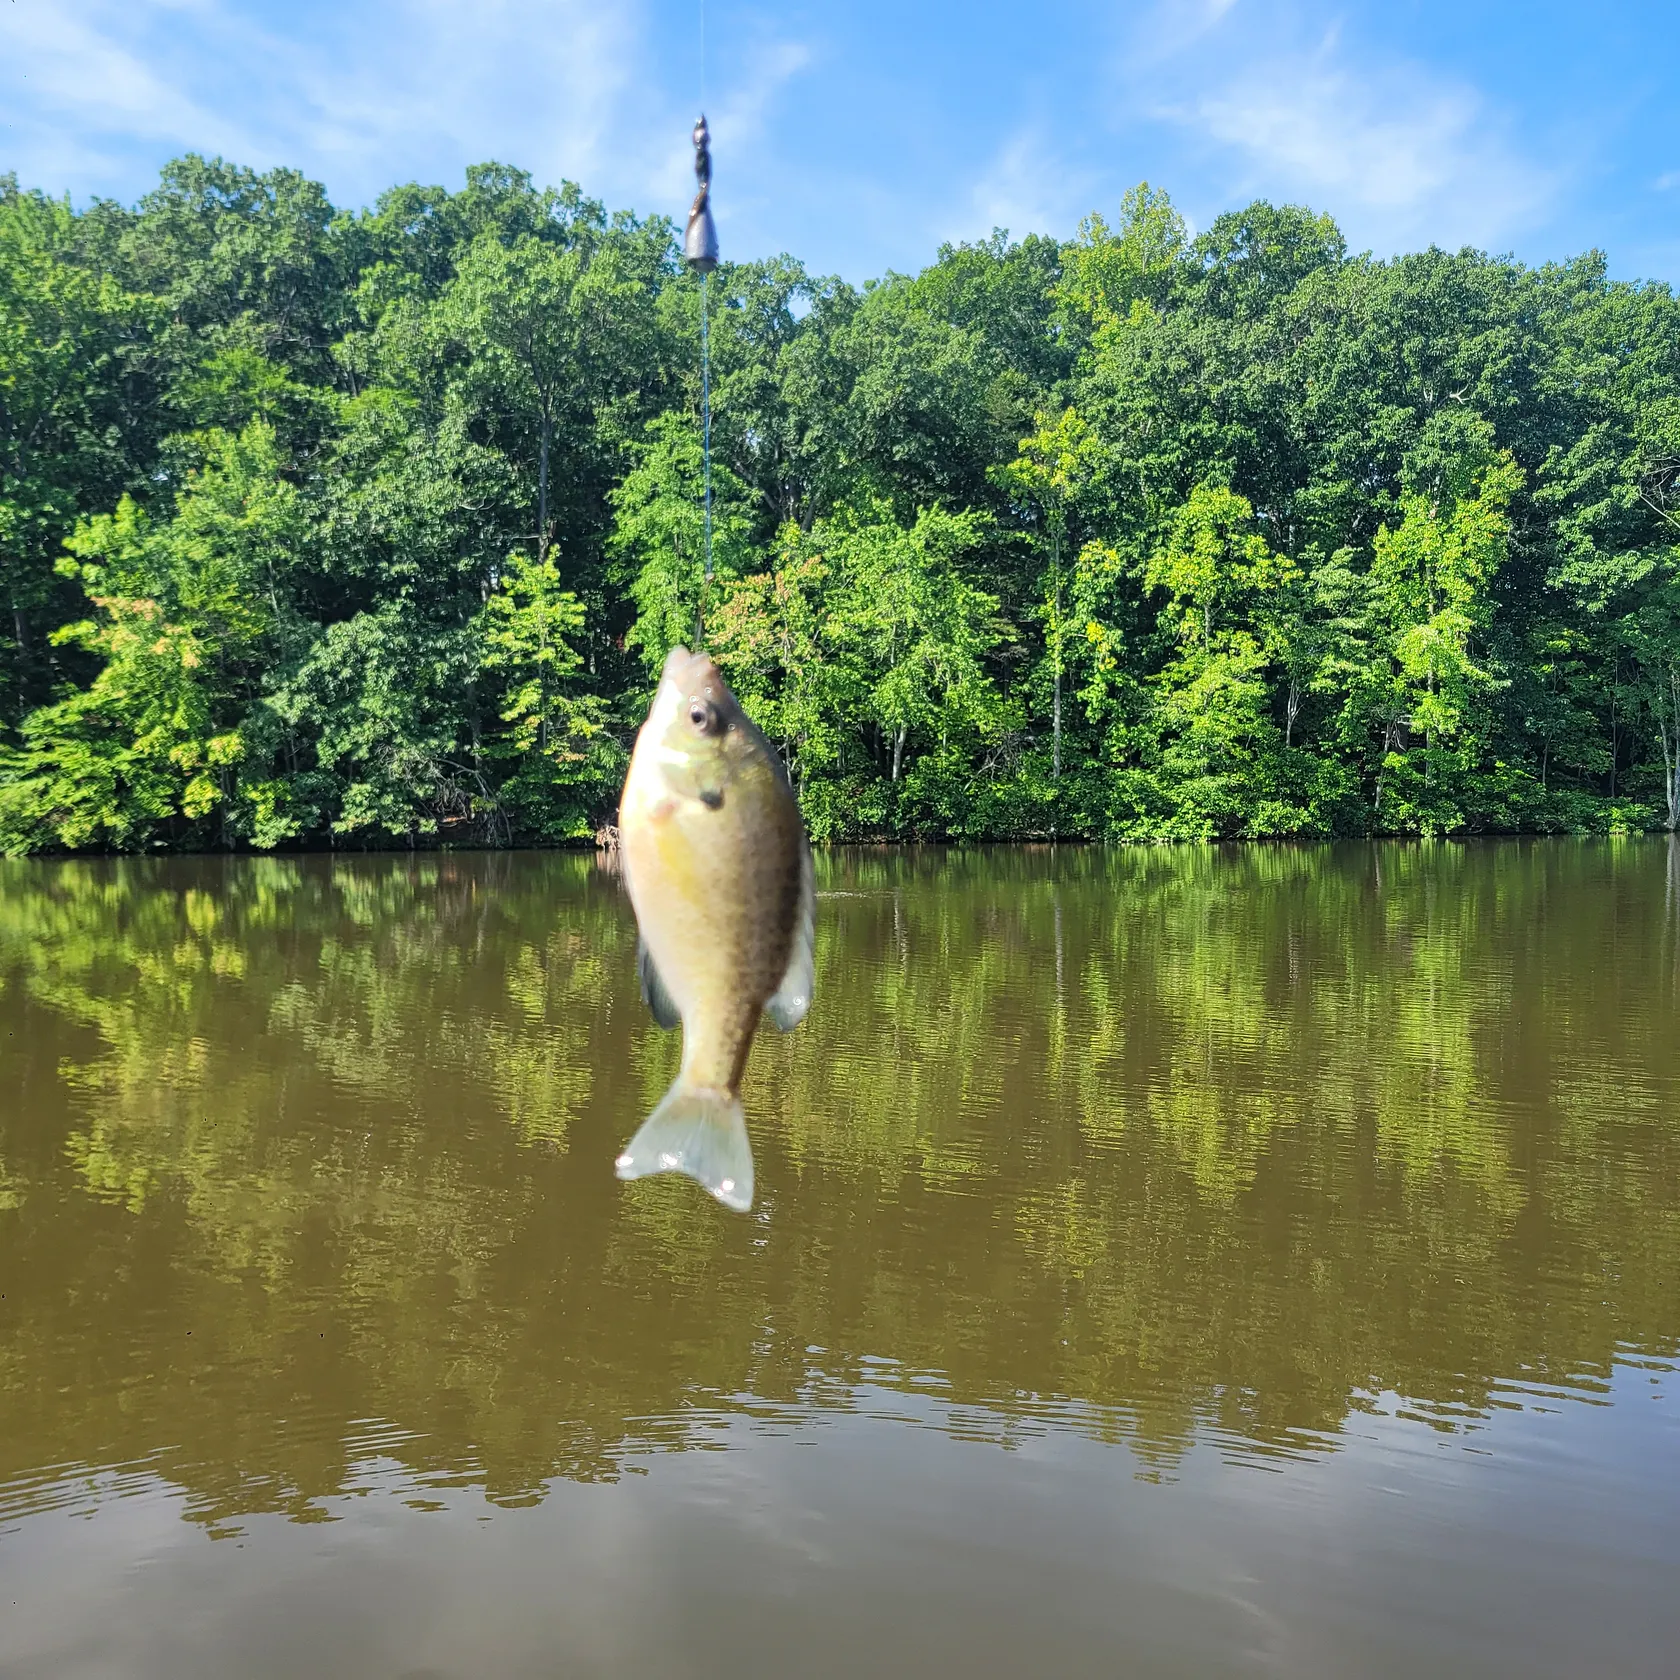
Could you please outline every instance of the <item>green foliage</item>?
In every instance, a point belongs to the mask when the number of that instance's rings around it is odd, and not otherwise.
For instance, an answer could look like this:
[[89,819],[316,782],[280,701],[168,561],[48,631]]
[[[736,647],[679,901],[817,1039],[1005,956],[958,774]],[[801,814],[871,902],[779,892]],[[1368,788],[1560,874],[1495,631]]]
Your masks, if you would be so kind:
[[702,295],[661,219],[641,221],[497,163],[473,167],[461,192],[412,183],[352,217],[301,176],[185,157],[137,207],[73,207],[0,183],[0,819],[7,850],[570,840],[610,818],[624,756],[665,650],[698,637],[713,650],[784,755],[816,832],[826,837],[1194,837],[1675,827],[1680,816],[1680,311],[1668,286],[1610,283],[1597,255],[1533,270],[1471,251],[1351,258],[1334,223],[1301,207],[1252,203],[1193,237],[1165,193],[1144,183],[1066,243],[999,233],[859,291],[781,257],[712,275],[714,578],[704,586],[698,360]]
[[512,766],[498,796],[520,830],[551,840],[579,839],[592,833],[589,813],[616,789],[615,774],[622,774],[623,756],[604,728],[605,707],[600,697],[577,691],[584,660],[568,639],[582,629],[586,611],[574,592],[561,589],[559,571],[551,559],[533,559],[514,550],[508,557],[500,587],[487,600],[481,632],[482,668],[500,682],[498,717],[505,729],[485,753]]
[[[303,531],[296,490],[279,476],[274,435],[265,422],[253,421],[239,436],[214,431],[196,440],[203,464],[188,470],[171,519],[155,521],[125,495],[112,515],[96,515],[78,527],[57,570],[79,582],[94,615],[55,630],[54,644],[81,647],[101,661],[93,682],[28,715],[0,793],[0,842],[9,851],[28,850],[37,836],[60,846],[139,846],[170,841],[202,844],[245,831],[240,812],[231,809],[242,768],[265,731],[252,720],[265,672],[279,661],[291,629],[281,593],[286,573],[296,562]],[[220,807],[218,830],[205,822]]]
[[1162,297],[1189,245],[1188,228],[1166,193],[1141,183],[1123,195],[1118,228],[1111,229],[1101,214],[1093,213],[1082,222],[1077,236],[1062,253],[1062,272],[1054,292],[1066,323],[1074,332],[1096,333],[1128,320],[1139,305],[1146,308]]
[[[637,614],[626,643],[639,651],[649,676],[657,676],[671,647],[694,641],[706,613],[703,475],[702,447],[698,416],[672,411],[649,421],[644,437],[631,446],[635,462],[611,495],[617,518],[609,544]],[[749,567],[752,556],[752,518],[744,487],[726,465],[713,470],[713,577],[728,580]]]
[[162,330],[161,316],[151,301],[128,293],[102,263],[80,250],[78,219],[68,205],[17,191],[14,177],[0,176],[0,587],[12,634],[0,648],[0,725],[17,722],[32,704],[46,697],[52,666],[45,635],[75,609],[71,595],[54,581],[54,564],[79,515],[110,508],[131,477],[122,437],[147,393],[132,378],[148,336]]
[[984,515],[925,509],[907,523],[883,500],[818,523],[808,537],[785,531],[777,568],[730,585],[713,621],[710,639],[720,663],[760,725],[782,746],[813,831],[820,839],[864,832],[924,835],[966,831],[976,791],[975,765],[1008,731],[1013,712],[988,671],[989,658],[1008,634],[995,597],[974,584],[968,568],[992,533]]

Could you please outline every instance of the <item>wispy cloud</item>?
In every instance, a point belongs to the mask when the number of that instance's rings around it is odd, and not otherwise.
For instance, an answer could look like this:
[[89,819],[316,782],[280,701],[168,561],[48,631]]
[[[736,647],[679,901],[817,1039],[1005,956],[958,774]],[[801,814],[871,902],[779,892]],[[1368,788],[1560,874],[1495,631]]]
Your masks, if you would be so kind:
[[233,148],[240,136],[238,127],[183,89],[165,54],[149,53],[116,26],[113,7],[68,2],[51,6],[8,5],[0,10],[0,84],[4,91],[8,162],[29,160],[38,170],[61,178],[99,167],[113,148],[139,140],[214,150]]
[[1532,223],[1550,204],[1560,183],[1555,175],[1508,147],[1498,115],[1474,86],[1433,66],[1361,56],[1334,27],[1309,44],[1291,45],[1274,9],[1219,12],[1204,7],[1193,62],[1173,35],[1167,64],[1155,57],[1156,92],[1145,104],[1150,116],[1181,131],[1188,141],[1225,157],[1230,192],[1300,197],[1336,213],[1358,240],[1391,250],[1415,241],[1496,243]]
[[[1024,28],[1002,0],[945,0],[901,9],[883,30],[880,7],[772,8],[760,0],[711,7],[708,110],[717,144],[719,218],[730,255],[789,249],[855,277],[927,261],[938,238],[981,238],[993,225],[1063,234],[1146,175],[1200,221],[1257,194],[1332,212],[1355,244],[1386,252],[1427,242],[1524,246],[1575,206],[1573,240],[1603,243],[1617,216],[1650,249],[1680,170],[1658,177],[1664,102],[1649,94],[1651,140],[1635,155],[1624,138],[1617,205],[1602,194],[1614,157],[1604,104],[1566,98],[1568,64],[1554,63],[1549,84],[1512,71],[1493,27],[1448,41],[1429,16],[1452,0],[1395,8],[1360,0],[1074,0],[1046,27]],[[261,167],[288,163],[323,179],[338,203],[360,205],[397,180],[459,182],[464,164],[491,157],[528,169],[545,184],[568,176],[611,204],[680,216],[693,190],[686,136],[695,113],[698,43],[690,0],[0,0],[0,166],[50,190],[131,198],[148,189],[162,160],[191,147]]]
[[1131,66],[1141,67],[1175,58],[1213,32],[1236,7],[1238,0],[1157,0],[1156,4],[1142,12],[1127,35],[1126,56]]
[[1164,114],[1242,152],[1251,164],[1250,180],[1272,182],[1359,213],[1364,224],[1382,230],[1395,245],[1426,231],[1447,242],[1496,240],[1521,224],[1548,199],[1551,183],[1542,172],[1505,152],[1481,127],[1479,101],[1466,89],[1437,90],[1420,83],[1374,89],[1369,77],[1326,65],[1271,65],[1246,74],[1190,104]]
[[[598,179],[619,138],[633,135],[638,88],[632,69],[641,43],[636,7],[595,5],[588,0],[477,0],[466,6],[439,0],[388,0],[344,15],[325,53],[319,40],[287,46],[275,54],[267,77],[278,95],[265,115],[278,136],[307,150],[341,175],[355,170],[359,159],[378,158],[376,179],[388,179],[393,156],[478,155],[488,139],[512,160],[541,171]],[[633,173],[648,163],[645,144],[631,147]]]
[[1093,172],[1070,164],[1058,151],[1046,126],[1036,121],[1021,126],[1003,142],[969,189],[967,205],[963,205],[944,231],[951,238],[973,237],[996,228],[1005,228],[1016,238],[1032,232],[1064,235],[1089,207],[1098,188],[1098,178]]
[[[756,206],[762,197],[730,172],[729,161],[747,158],[767,147],[778,105],[789,83],[812,66],[816,55],[808,44],[771,35],[751,41],[738,55],[730,77],[708,101],[707,120],[721,165],[715,211],[724,231]],[[693,192],[693,154],[687,137],[694,112],[672,108],[670,118],[657,130],[665,139],[656,168],[650,172],[647,184],[650,196],[667,205],[687,199]]]
[[[0,5],[0,135],[5,164],[54,189],[111,191],[113,168],[141,185],[164,155],[191,148],[266,167],[284,161],[325,177],[337,195],[354,203],[413,173],[456,179],[463,162],[495,155],[551,180],[567,175],[622,202],[671,186],[674,135],[687,126],[654,76],[643,0],[604,5],[595,0],[387,0],[343,8],[305,0],[288,15],[225,0],[144,0],[125,6],[106,0]],[[768,93],[798,67],[800,49],[773,42],[721,90],[720,118],[748,130],[761,122]]]

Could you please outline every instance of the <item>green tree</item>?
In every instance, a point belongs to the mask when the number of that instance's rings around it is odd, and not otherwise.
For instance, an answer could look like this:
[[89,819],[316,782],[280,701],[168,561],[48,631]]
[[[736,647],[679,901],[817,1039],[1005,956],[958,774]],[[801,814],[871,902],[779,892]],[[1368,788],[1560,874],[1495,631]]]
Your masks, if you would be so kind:
[[476,238],[461,258],[441,300],[443,325],[457,336],[468,358],[460,379],[496,412],[535,437],[535,542],[538,561],[545,560],[556,533],[551,500],[551,464],[559,436],[566,460],[588,452],[601,408],[632,382],[638,358],[633,336],[642,281],[629,265],[617,239],[581,235],[565,246],[529,233],[508,244],[489,230]]
[[77,219],[69,204],[18,191],[14,177],[0,177],[0,586],[11,623],[0,702],[0,720],[16,722],[32,702],[43,698],[52,663],[45,643],[55,614],[75,606],[55,580],[55,560],[78,517],[110,505],[131,476],[120,421],[132,369],[157,321],[146,300],[126,292],[112,275],[80,263]]
[[0,785],[9,848],[486,842],[579,836],[610,809],[618,765],[666,648],[700,634],[779,747],[821,835],[1239,835],[1655,827],[1680,816],[1674,581],[1680,528],[1680,304],[1669,285],[1613,281],[1599,252],[1536,267],[1470,250],[1351,257],[1334,222],[1304,206],[1251,203],[1192,234],[1164,192],[1143,183],[1067,241],[1006,235],[942,247],[924,269],[855,288],[784,257],[720,268],[711,280],[716,578],[702,591],[698,359],[701,294],[662,218],[640,219],[497,162],[471,166],[461,187],[406,183],[350,215],[303,175],[186,156],[137,205],[60,203],[0,179]]
[[1378,527],[1369,577],[1375,617],[1382,628],[1388,659],[1369,673],[1381,735],[1381,758],[1374,802],[1378,822],[1394,818],[1384,810],[1384,796],[1402,801],[1397,820],[1431,830],[1456,827],[1463,821],[1463,779],[1477,769],[1487,745],[1475,703],[1500,681],[1484,660],[1478,664],[1475,642],[1491,623],[1493,600],[1490,587],[1505,559],[1510,535],[1509,502],[1523,481],[1520,467],[1505,453],[1471,477],[1468,470],[1457,471],[1434,493],[1403,496],[1399,525]]
[[1037,430],[1018,444],[1016,458],[997,474],[1010,491],[1036,510],[1049,537],[1049,563],[1043,607],[1047,656],[1052,676],[1052,780],[1060,782],[1062,766],[1062,696],[1065,655],[1062,554],[1071,509],[1082,489],[1099,469],[1100,459],[1094,436],[1075,410],[1069,408],[1053,420],[1042,412],[1035,417]]
[[[240,801],[235,768],[244,763],[258,781],[276,753],[275,729],[263,701],[265,674],[281,662],[300,631],[287,596],[308,532],[296,491],[281,475],[273,432],[260,420],[240,434],[209,433],[200,440],[202,464],[188,470],[171,519],[155,521],[126,496],[113,515],[97,515],[77,529],[59,571],[80,583],[94,615],[56,630],[55,641],[79,646],[101,661],[94,682],[27,717],[0,804],[6,847],[16,852],[44,843],[71,846],[253,836],[250,785]],[[216,830],[203,826],[212,811],[220,812]]]
[[599,697],[578,691],[584,660],[569,640],[583,628],[584,609],[574,592],[562,589],[558,570],[551,558],[537,559],[516,550],[509,553],[499,586],[486,603],[480,635],[483,667],[500,687],[498,716],[505,729],[488,753],[509,762],[511,770],[498,795],[521,831],[550,840],[578,839],[592,833],[591,812],[615,792],[614,774],[623,772],[623,754],[605,730],[605,707]]
[[[674,411],[649,421],[644,437],[632,446],[636,461],[612,493],[616,521],[608,543],[637,615],[625,641],[639,652],[649,676],[657,675],[671,646],[702,642],[709,606],[705,586],[702,450],[697,417]],[[738,576],[749,564],[751,525],[744,487],[726,465],[713,468],[713,563],[715,577],[723,581]]]
[[1163,776],[1179,811],[1174,825],[1188,835],[1241,833],[1273,791],[1280,738],[1271,713],[1269,671],[1277,626],[1300,574],[1291,559],[1275,554],[1254,527],[1251,504],[1225,486],[1201,485],[1173,519],[1167,542],[1150,558],[1145,581],[1169,596],[1164,618],[1178,646],[1158,678]]
[[967,576],[962,562],[988,540],[988,521],[975,514],[923,509],[912,524],[902,524],[885,503],[844,511],[814,533],[840,583],[832,609],[831,642],[852,678],[843,691],[869,735],[888,781],[895,824],[914,832],[942,826],[938,818],[961,820],[972,786],[976,753],[1006,733],[1014,718],[987,671],[986,659],[1010,633],[998,615],[998,601]]
[[1097,212],[1082,220],[1076,237],[1062,253],[1061,274],[1053,292],[1057,306],[1066,324],[1087,337],[1130,319],[1136,307],[1150,308],[1164,299],[1174,269],[1189,253],[1190,239],[1187,225],[1165,192],[1142,182],[1122,195],[1119,224],[1113,229]]

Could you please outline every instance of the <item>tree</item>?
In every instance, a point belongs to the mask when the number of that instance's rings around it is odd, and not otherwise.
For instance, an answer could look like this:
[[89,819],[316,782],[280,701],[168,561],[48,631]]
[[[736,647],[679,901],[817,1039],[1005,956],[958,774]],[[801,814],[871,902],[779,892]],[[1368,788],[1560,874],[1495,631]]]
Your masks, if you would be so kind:
[[1178,650],[1157,678],[1163,735],[1162,764],[1186,833],[1240,833],[1259,802],[1272,792],[1278,742],[1267,675],[1280,621],[1300,575],[1291,559],[1275,554],[1255,530],[1251,505],[1224,485],[1200,485],[1174,517],[1167,541],[1149,560],[1145,581],[1169,597],[1163,618],[1175,635]]
[[832,573],[829,564],[797,526],[790,524],[781,532],[768,569],[725,584],[708,619],[707,644],[750,716],[781,751],[799,797],[842,769],[848,735],[844,672],[835,662],[829,608]]
[[1680,831],[1680,553],[1670,548],[1654,559],[1639,601],[1618,627],[1633,659],[1641,699],[1647,707],[1661,757],[1661,790],[1666,828]]
[[1053,421],[1042,412],[1035,417],[1037,430],[1018,444],[1017,457],[997,474],[1011,492],[1035,508],[1050,538],[1050,560],[1044,608],[1048,657],[1052,673],[1052,779],[1060,782],[1062,762],[1062,694],[1064,650],[1062,551],[1071,507],[1101,464],[1095,437],[1074,409],[1069,408]]
[[513,842],[582,836],[610,811],[618,767],[667,648],[701,636],[780,751],[820,835],[1133,837],[1651,828],[1679,818],[1680,301],[1668,285],[1614,281],[1600,252],[1537,267],[1471,250],[1349,256],[1335,223],[1306,207],[1253,202],[1192,234],[1165,193],[1144,183],[1066,242],[1005,234],[943,247],[923,270],[854,288],[781,256],[711,276],[716,575],[703,587],[698,355],[700,293],[663,218],[640,219],[492,161],[454,188],[410,182],[350,215],[303,175],[186,156],[136,205],[70,206],[0,179],[0,800],[8,848]]
[[[633,448],[635,463],[611,494],[616,516],[609,546],[618,563],[618,574],[636,608],[636,618],[625,641],[639,652],[648,675],[657,675],[671,646],[701,642],[710,604],[706,594],[701,445],[697,416],[678,412],[656,417]],[[749,561],[751,525],[744,488],[728,468],[720,464],[713,469],[713,561],[716,577],[725,580],[739,575]]]
[[1499,678],[1474,656],[1474,641],[1492,619],[1491,585],[1506,556],[1510,533],[1508,504],[1522,482],[1521,470],[1506,452],[1479,470],[1459,462],[1432,494],[1410,493],[1402,497],[1400,524],[1378,528],[1369,577],[1375,615],[1383,629],[1389,669],[1378,678],[1382,743],[1374,806],[1381,822],[1384,793],[1402,780],[1403,818],[1430,827],[1459,825],[1462,777],[1475,768],[1485,744],[1471,714],[1476,698],[1493,690]]
[[[1005,732],[1011,717],[985,667],[985,659],[1009,634],[998,615],[998,601],[964,575],[960,562],[987,540],[987,522],[975,514],[925,509],[907,526],[882,502],[844,511],[812,534],[839,578],[830,636],[840,658],[852,668],[859,717],[875,737],[899,821],[925,825],[928,805],[958,797],[977,747]],[[918,777],[918,747],[931,760]]]
[[603,406],[628,384],[637,359],[633,328],[643,283],[625,262],[618,241],[591,233],[563,246],[529,233],[509,244],[489,230],[477,237],[462,257],[442,299],[443,318],[469,356],[462,379],[502,415],[534,430],[536,481],[534,540],[539,561],[546,560],[555,533],[551,507],[551,466],[557,433],[564,432],[566,458],[589,452],[593,427]]
[[1076,238],[1062,253],[1062,272],[1053,294],[1065,321],[1087,337],[1131,318],[1135,306],[1151,307],[1162,302],[1174,268],[1187,256],[1191,244],[1187,225],[1166,193],[1142,181],[1122,196],[1119,225],[1113,228],[1096,212],[1082,220]]
[[[288,577],[304,546],[306,527],[295,490],[280,474],[273,432],[255,421],[242,434],[210,433],[198,441],[203,464],[188,470],[171,519],[156,521],[126,496],[112,515],[98,515],[80,525],[58,570],[79,583],[94,615],[56,630],[56,642],[80,647],[101,662],[93,683],[29,715],[4,793],[4,844],[14,852],[38,845],[145,844],[161,839],[229,840],[253,834],[249,799],[239,799],[236,767],[259,770],[278,745],[263,700],[264,679],[296,637]],[[216,831],[204,826],[212,810],[220,813]]]
[[583,627],[585,612],[575,593],[561,588],[559,572],[552,559],[535,559],[516,550],[508,555],[499,585],[486,604],[479,634],[482,668],[495,679],[501,692],[497,715],[506,728],[489,755],[509,761],[512,773],[501,785],[499,799],[513,814],[521,831],[552,840],[576,839],[593,833],[592,809],[612,793],[614,772],[622,772],[624,756],[605,731],[606,707],[598,697],[579,692],[578,678],[585,662],[570,641]]
[[0,720],[17,721],[32,702],[43,698],[51,667],[41,621],[74,604],[55,580],[54,561],[79,515],[111,505],[131,476],[118,421],[130,372],[147,331],[158,324],[146,301],[125,291],[113,277],[77,262],[77,220],[69,205],[18,191],[13,177],[0,177],[0,583],[10,621],[7,680],[0,692]]

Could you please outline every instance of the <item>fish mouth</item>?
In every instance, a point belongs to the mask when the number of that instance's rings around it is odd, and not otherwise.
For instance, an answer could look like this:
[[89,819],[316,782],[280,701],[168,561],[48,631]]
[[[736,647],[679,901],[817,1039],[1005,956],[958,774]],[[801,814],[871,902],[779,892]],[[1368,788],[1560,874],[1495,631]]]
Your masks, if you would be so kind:
[[712,659],[703,651],[692,651],[682,646],[675,646],[668,652],[661,678],[687,693],[712,680],[721,681],[721,675]]
[[703,788],[698,793],[699,800],[710,810],[715,811],[721,809],[724,803],[724,794],[721,789]]

